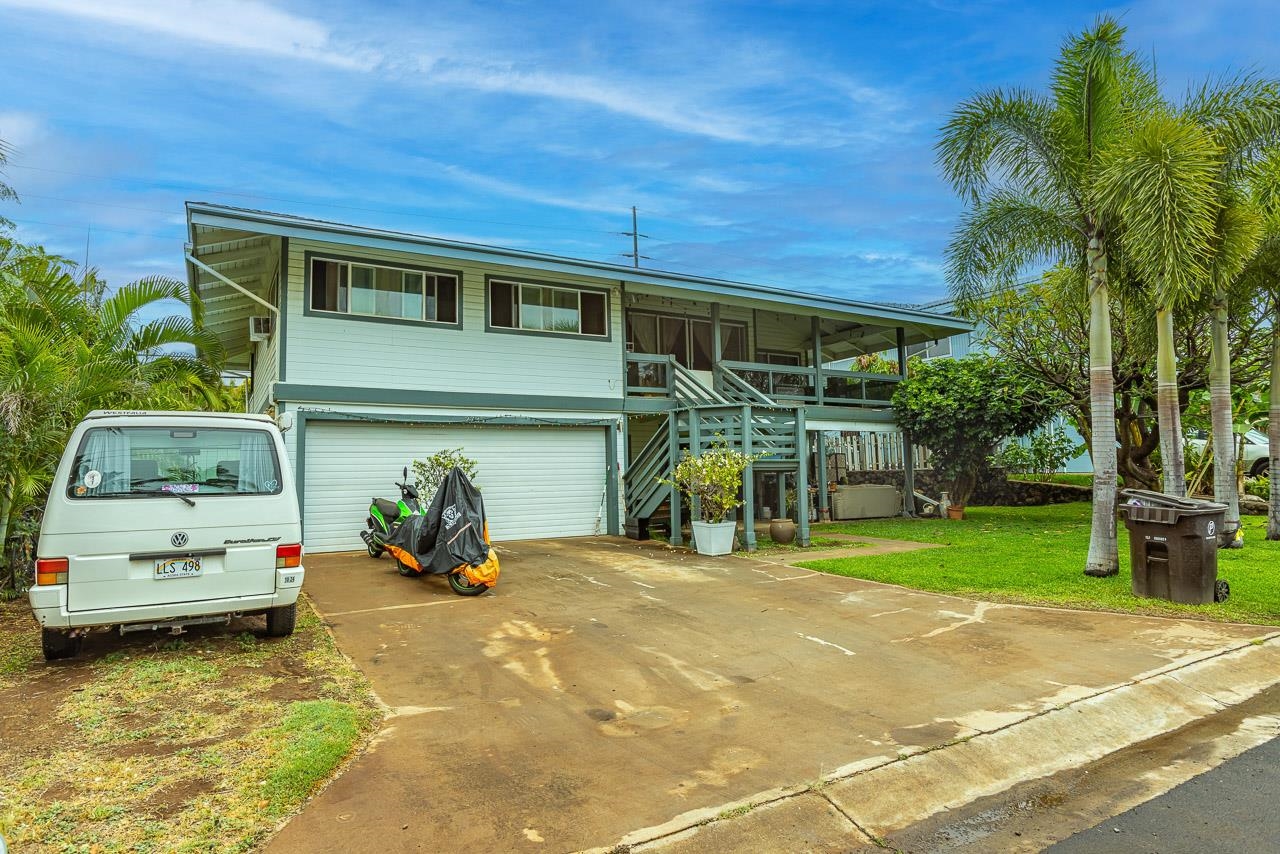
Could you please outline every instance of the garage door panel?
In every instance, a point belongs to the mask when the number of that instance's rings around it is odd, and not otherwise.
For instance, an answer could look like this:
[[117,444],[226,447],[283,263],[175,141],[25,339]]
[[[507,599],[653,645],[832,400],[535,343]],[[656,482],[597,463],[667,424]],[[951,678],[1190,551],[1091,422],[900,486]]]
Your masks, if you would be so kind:
[[603,532],[606,470],[605,431],[601,428],[547,427],[462,427],[314,422],[307,427],[305,450],[304,537],[311,552],[362,549],[359,537],[372,496],[395,498],[394,481],[400,480],[404,466],[442,450],[458,448],[477,461],[477,477],[494,541],[557,536],[583,536]]

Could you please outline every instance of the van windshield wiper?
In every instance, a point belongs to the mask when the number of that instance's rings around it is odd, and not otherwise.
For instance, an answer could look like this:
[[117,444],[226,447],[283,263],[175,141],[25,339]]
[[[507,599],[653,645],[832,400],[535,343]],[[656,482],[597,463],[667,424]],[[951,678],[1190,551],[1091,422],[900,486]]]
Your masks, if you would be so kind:
[[192,507],[196,507],[196,502],[185,495],[177,492],[136,489],[132,489],[126,494],[135,495],[162,496],[167,496],[179,499]]

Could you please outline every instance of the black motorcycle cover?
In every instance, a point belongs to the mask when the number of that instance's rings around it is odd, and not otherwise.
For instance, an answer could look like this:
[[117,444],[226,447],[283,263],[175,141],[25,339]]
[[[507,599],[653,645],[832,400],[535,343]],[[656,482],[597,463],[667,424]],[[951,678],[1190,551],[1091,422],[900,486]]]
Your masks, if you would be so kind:
[[483,502],[480,493],[461,469],[455,466],[437,491],[425,515],[417,515],[405,521],[387,542],[388,548],[403,562],[422,572],[430,574],[445,574],[461,566],[480,566],[490,559]]

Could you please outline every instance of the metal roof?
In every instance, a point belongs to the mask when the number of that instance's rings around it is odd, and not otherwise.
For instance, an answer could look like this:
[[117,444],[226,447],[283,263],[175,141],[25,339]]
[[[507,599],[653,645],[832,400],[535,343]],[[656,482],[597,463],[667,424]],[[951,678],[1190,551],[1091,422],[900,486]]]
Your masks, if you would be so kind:
[[[261,297],[268,295],[281,260],[272,254],[273,238],[288,237],[377,249],[408,252],[608,279],[690,298],[722,297],[768,310],[823,317],[885,327],[905,327],[912,341],[933,340],[972,330],[973,324],[959,317],[900,304],[866,302],[770,286],[479,244],[384,229],[364,227],[293,215],[189,200],[186,207],[191,252],[204,264]],[[206,320],[228,338],[240,338],[248,333],[236,333],[257,310],[246,296],[188,262],[188,277],[206,301]]]

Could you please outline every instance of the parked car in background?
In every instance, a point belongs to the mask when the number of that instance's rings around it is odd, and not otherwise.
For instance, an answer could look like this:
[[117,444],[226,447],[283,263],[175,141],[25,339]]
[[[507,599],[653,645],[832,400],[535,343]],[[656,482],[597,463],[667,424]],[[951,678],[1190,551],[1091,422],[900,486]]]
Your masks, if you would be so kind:
[[[1251,477],[1268,475],[1270,454],[1268,436],[1260,431],[1251,429],[1241,436],[1237,435],[1237,448],[1239,453],[1241,437],[1243,441],[1242,466],[1244,472]],[[1188,433],[1187,444],[1195,448],[1201,454],[1210,438],[1208,430],[1193,430]]]

